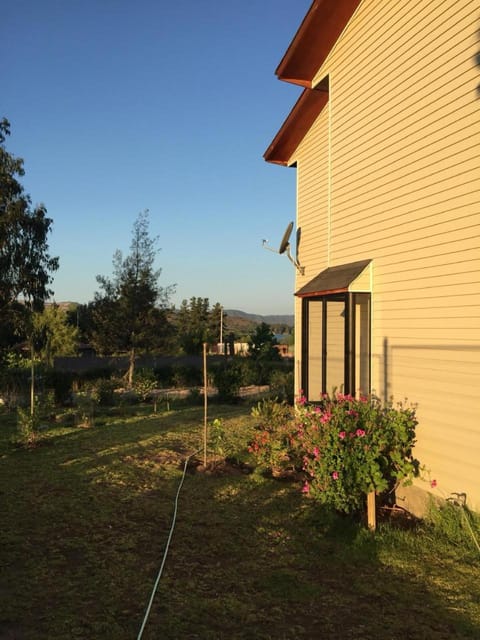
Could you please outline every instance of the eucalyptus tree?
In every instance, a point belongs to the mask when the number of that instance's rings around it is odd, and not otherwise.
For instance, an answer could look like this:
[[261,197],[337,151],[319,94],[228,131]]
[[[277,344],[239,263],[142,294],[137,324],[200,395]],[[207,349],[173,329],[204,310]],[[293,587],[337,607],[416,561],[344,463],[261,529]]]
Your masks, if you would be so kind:
[[[10,133],[10,122],[3,117],[0,121],[0,323],[14,328],[16,334],[25,333],[33,346],[33,312],[42,310],[46,299],[53,294],[49,287],[52,281],[52,273],[58,269],[59,263],[58,257],[51,257],[49,253],[48,237],[53,221],[47,215],[47,211],[43,203],[32,207],[31,199],[19,181],[24,175],[23,159],[16,157],[5,149],[5,142]],[[34,414],[34,386],[35,377],[33,351],[32,345],[31,366],[30,413]]]
[[24,176],[23,159],[15,157],[5,149],[5,140],[10,134],[10,123],[4,117],[0,122],[0,316],[10,313],[17,300],[21,299],[29,309],[41,310],[46,299],[53,293],[49,288],[52,281],[52,273],[58,269],[59,261],[57,257],[51,257],[49,253],[48,237],[53,221],[47,215],[47,210],[42,203],[32,208],[31,199],[17,178]]

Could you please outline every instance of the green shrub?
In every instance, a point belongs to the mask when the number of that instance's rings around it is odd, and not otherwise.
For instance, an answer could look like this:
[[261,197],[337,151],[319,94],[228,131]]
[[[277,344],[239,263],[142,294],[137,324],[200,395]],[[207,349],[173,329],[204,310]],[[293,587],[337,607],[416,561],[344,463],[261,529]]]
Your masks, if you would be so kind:
[[294,396],[293,363],[292,359],[275,360],[271,360],[265,357],[258,358],[246,357],[242,357],[243,365],[243,384],[248,385],[269,385],[273,386],[272,394],[276,396],[289,401],[293,404]]
[[119,384],[117,380],[113,379],[98,379],[92,386],[90,395],[92,400],[97,404],[101,406],[111,406],[115,404],[115,389],[117,389]]
[[97,401],[93,393],[82,392],[75,395],[75,404],[77,408],[77,417],[81,425],[92,426],[94,425],[95,408]]
[[239,358],[232,358],[218,364],[212,369],[212,374],[213,382],[218,392],[219,400],[232,401],[238,399],[240,394],[240,390],[243,380],[243,365]]
[[303,397],[298,398],[294,419],[280,424],[272,429],[264,426],[250,444],[250,451],[255,455],[260,466],[280,470],[295,470],[303,479],[303,491],[319,501],[347,513],[363,508],[367,494],[374,491],[378,494],[388,491],[393,491],[398,484],[410,484],[412,479],[419,471],[419,464],[412,454],[417,422],[414,408],[399,404],[383,406],[377,398],[366,398],[356,399],[348,395],[337,394],[333,397],[326,396],[316,405],[309,405]]
[[294,375],[293,371],[288,371],[276,369],[272,371],[269,382],[272,396],[293,405],[294,401]]
[[252,408],[251,415],[259,420],[260,426],[261,428],[272,432],[286,422],[292,419],[293,415],[291,409],[285,401],[279,401],[279,399],[275,397],[276,398],[267,398],[258,402],[256,406]]
[[17,406],[21,398],[28,395],[30,386],[30,366],[8,366],[4,367],[0,367],[0,394],[6,405],[10,408]]
[[203,381],[203,374],[202,370],[195,366],[181,365],[173,365],[172,369],[173,373],[172,380],[175,387],[189,387],[202,385]]
[[209,432],[209,437],[210,445],[213,449],[215,457],[224,457],[226,454],[226,444],[225,437],[226,435],[223,421],[220,419],[214,419],[210,425]]
[[72,373],[53,370],[49,370],[45,375],[45,386],[48,388],[53,390],[56,405],[65,405],[70,403],[72,399],[72,391],[74,376]]
[[39,417],[37,412],[31,413],[30,408],[23,408],[19,406],[17,409],[17,432],[15,437],[14,435],[14,443],[20,445],[27,447],[32,447],[36,445],[39,422]]
[[154,367],[154,374],[157,381],[157,386],[161,388],[171,387],[174,383],[174,370],[171,365],[167,365],[162,367]]
[[145,403],[157,386],[157,379],[152,369],[141,369],[135,372],[133,387],[135,394]]
[[265,357],[261,357],[254,360],[249,358],[250,370],[250,384],[259,385],[265,385],[269,384],[271,375],[275,368],[275,362]]

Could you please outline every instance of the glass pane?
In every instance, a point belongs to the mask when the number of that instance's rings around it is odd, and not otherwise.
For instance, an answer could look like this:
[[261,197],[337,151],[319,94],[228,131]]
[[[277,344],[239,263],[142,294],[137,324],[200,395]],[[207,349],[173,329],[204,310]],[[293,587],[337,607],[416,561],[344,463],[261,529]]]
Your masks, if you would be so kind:
[[313,401],[320,400],[322,393],[322,300],[310,300],[308,307],[308,316],[309,320],[308,331],[308,400]]
[[355,381],[356,387],[355,392],[357,396],[362,395],[368,395],[370,392],[370,316],[369,310],[370,302],[368,294],[355,294],[354,299],[355,327],[356,331],[355,340]]
[[344,388],[345,370],[345,365],[344,361],[345,355],[345,301],[328,300],[326,303],[327,307],[327,322],[326,355],[327,361],[326,390],[330,395],[334,389],[343,392]]

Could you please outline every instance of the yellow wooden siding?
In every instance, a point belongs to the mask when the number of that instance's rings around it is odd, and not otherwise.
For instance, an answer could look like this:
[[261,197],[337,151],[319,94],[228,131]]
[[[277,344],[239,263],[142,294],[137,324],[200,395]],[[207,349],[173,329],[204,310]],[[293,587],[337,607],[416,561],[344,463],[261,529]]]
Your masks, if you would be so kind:
[[373,258],[372,335],[372,387],[379,395],[417,402],[419,419],[417,454],[445,492],[466,491],[469,505],[480,510],[480,403],[477,384],[480,380],[480,99],[480,71],[475,62],[478,51],[479,4],[472,0],[436,0],[432,2],[364,0],[315,78],[319,81],[328,74],[330,83],[330,101],[293,156],[298,166],[298,224],[302,229],[302,263],[306,268],[304,277],[297,277],[297,289],[324,268],[367,258]]
[[300,276],[297,281],[297,287],[302,286],[317,272],[325,268],[327,261],[328,239],[328,199],[329,195],[328,172],[328,105],[319,116],[297,151],[295,158],[297,165],[297,187],[298,191],[297,208],[302,216],[302,220],[296,222],[301,230],[301,238],[298,255],[300,264],[308,265],[304,277]]
[[370,263],[360,274],[360,275],[351,282],[348,288],[349,291],[354,292],[371,292],[372,288],[372,264]]

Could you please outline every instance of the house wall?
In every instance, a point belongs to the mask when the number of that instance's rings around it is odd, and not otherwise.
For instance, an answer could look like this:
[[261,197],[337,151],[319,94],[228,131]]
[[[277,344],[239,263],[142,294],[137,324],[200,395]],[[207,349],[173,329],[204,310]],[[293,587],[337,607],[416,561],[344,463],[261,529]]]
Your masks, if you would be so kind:
[[[297,162],[297,227],[302,232],[297,249],[297,256],[301,265],[305,265],[305,273],[302,277],[297,270],[296,283],[296,290],[304,285],[315,275],[328,265],[329,205],[330,189],[329,180],[330,176],[329,167],[329,139],[328,135],[329,119],[329,106],[327,106],[319,116],[303,141],[296,155],[292,161]],[[295,321],[295,363],[296,390],[300,390],[302,341],[301,322]],[[301,300],[297,298],[295,302],[295,318],[301,318]]]
[[[372,321],[372,390],[382,397],[417,403],[419,420],[417,454],[446,498],[452,492],[466,492],[468,505],[480,511],[480,149],[480,67],[476,66],[480,13],[476,0],[437,0],[433,2],[363,0],[316,77],[316,82],[329,75],[330,100],[290,160],[298,165],[298,225],[302,231],[299,259],[306,274],[297,278],[297,289],[326,267],[368,258],[373,258]],[[300,335],[296,336],[296,359],[300,360]]]

